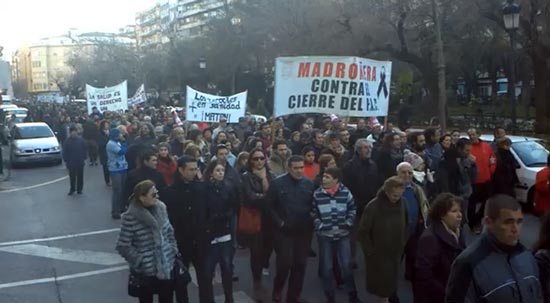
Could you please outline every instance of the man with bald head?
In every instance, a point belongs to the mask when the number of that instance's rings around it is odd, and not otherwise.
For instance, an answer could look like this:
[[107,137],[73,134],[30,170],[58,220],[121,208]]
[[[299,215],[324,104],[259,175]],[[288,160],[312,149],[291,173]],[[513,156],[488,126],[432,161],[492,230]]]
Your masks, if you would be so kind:
[[405,248],[406,261],[405,268],[405,275],[406,279],[412,281],[414,276],[414,263],[416,258],[417,242],[427,225],[426,225],[429,209],[429,204],[424,191],[422,187],[413,182],[413,168],[411,164],[407,162],[402,162],[397,167],[397,176],[401,178],[405,185],[405,189],[403,196],[407,203],[408,226],[409,238]]

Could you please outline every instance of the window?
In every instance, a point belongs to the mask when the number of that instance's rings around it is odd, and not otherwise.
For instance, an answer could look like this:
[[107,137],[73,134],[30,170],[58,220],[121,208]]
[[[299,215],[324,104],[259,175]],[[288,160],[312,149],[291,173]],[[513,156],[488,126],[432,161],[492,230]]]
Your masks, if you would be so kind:
[[39,68],[41,67],[41,61],[33,61],[32,63],[32,67]]

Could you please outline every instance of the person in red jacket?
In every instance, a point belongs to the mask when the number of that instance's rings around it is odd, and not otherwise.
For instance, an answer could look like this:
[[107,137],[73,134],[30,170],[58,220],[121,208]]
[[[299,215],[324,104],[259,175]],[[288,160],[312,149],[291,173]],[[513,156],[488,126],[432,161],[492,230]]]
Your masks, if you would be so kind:
[[[478,170],[478,174],[477,178],[474,182],[473,188],[473,192],[469,200],[468,207],[468,223],[470,228],[474,233],[479,234],[481,231],[481,222],[484,212],[485,204],[491,193],[491,187],[492,179],[496,169],[496,157],[490,144],[479,139],[480,135],[477,130],[472,128],[468,130],[468,135],[472,144],[471,145],[471,154],[475,161]],[[480,208],[476,213],[477,204],[481,204]]]
[[547,160],[547,166],[545,167],[536,174],[535,188],[534,207],[536,213],[541,214],[545,212],[550,210],[550,154]]
[[165,181],[166,185],[171,185],[173,182],[174,175],[177,169],[177,164],[174,158],[170,153],[170,145],[167,143],[160,143],[158,149],[158,156],[157,171],[161,173]]
[[315,178],[319,173],[320,168],[318,163],[315,163],[315,151],[311,146],[307,146],[302,150],[302,154],[304,157],[304,176],[313,181]]

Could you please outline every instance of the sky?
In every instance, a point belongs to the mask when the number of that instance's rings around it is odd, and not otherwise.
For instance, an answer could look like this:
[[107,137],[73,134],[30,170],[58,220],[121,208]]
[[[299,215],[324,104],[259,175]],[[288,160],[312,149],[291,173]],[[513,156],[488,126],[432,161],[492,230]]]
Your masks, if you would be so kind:
[[80,30],[89,31],[115,32],[123,26],[135,23],[135,16],[137,12],[144,10],[155,5],[156,0],[26,0],[0,0],[1,4],[0,9],[0,46],[4,46],[3,59],[9,61],[12,53],[19,47],[26,43],[32,43],[42,38],[61,35],[67,33],[70,28],[75,28]]

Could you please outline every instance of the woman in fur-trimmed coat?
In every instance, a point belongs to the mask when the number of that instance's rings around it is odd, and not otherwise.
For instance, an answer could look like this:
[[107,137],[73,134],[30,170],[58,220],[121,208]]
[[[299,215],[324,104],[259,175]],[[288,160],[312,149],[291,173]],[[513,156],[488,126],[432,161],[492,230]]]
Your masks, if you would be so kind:
[[128,209],[122,216],[121,229],[116,247],[120,255],[129,263],[130,271],[136,274],[144,286],[139,295],[139,302],[153,302],[153,294],[158,293],[160,303],[173,303],[174,286],[172,280],[172,270],[174,266],[175,258],[178,252],[173,229],[169,221],[165,205],[157,199],[158,193],[154,183],[146,179],[135,186],[131,199],[131,203]]

